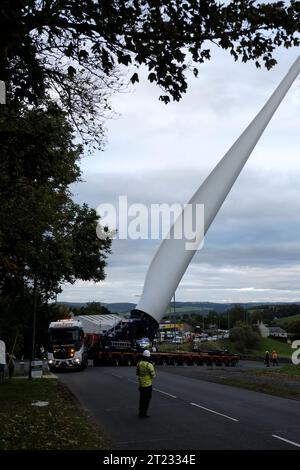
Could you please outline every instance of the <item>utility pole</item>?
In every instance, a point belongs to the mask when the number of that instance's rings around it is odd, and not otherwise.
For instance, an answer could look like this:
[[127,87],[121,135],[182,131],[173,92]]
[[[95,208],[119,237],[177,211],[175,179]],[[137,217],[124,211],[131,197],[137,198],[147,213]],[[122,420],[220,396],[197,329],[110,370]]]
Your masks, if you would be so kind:
[[29,372],[28,379],[32,379],[32,361],[34,361],[35,357],[35,347],[36,327],[36,323],[37,303],[37,296],[38,292],[37,285],[37,278],[35,274],[34,276],[33,297],[33,322],[32,343],[32,348],[30,360],[29,365]]
[[0,80],[0,104],[6,104],[6,87],[5,82]]
[[174,291],[173,300],[173,330],[175,335],[179,334],[178,333],[178,331],[176,327],[175,329],[176,319],[176,304],[175,297],[175,293]]

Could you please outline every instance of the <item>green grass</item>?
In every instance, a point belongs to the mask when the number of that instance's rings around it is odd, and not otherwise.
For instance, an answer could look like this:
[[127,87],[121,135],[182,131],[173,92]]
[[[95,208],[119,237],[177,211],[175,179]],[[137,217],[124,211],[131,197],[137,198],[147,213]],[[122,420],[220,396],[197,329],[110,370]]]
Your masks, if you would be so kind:
[[239,354],[239,352],[235,346],[235,344],[228,340],[218,340],[216,341],[207,341],[199,343],[197,347],[201,350],[207,350],[212,349],[221,350],[226,349],[233,353]]
[[300,399],[300,390],[291,389],[286,387],[284,384],[280,385],[281,384],[260,383],[244,380],[237,378],[227,378],[219,381],[226,385],[231,385],[233,386],[251,390],[265,393],[286,398],[295,399]]
[[300,378],[300,365],[287,364],[278,368],[270,368],[270,372],[287,376],[292,377]]
[[[290,360],[293,351],[290,345],[275,339],[265,338],[261,338],[259,342],[255,348],[242,351],[239,350],[234,343],[229,340],[222,340],[198,343],[197,347],[201,350],[218,349],[222,350],[227,349],[231,352],[235,354],[249,355],[255,357],[259,357],[263,358],[267,349],[271,353],[274,348],[277,352],[280,360],[280,358],[289,358]],[[180,351],[192,351],[192,343],[176,344],[162,343],[159,347],[159,351],[163,352]]]
[[268,338],[261,338],[260,340],[254,348],[243,351],[238,350],[235,344],[229,340],[222,340],[211,342],[206,342],[200,343],[202,349],[227,349],[231,352],[236,354],[249,355],[255,357],[264,357],[266,349],[271,353],[275,348],[279,356],[279,361],[281,357],[282,358],[291,358],[292,350],[290,345],[277,340],[272,339]]
[[169,343],[160,343],[162,344],[158,345],[159,352],[175,352],[179,351],[184,352],[191,351],[192,349],[192,343],[175,344]]
[[276,350],[278,354],[280,361],[280,358],[291,358],[292,353],[293,351],[290,344],[277,340],[268,338],[261,338],[261,339],[258,346],[251,352],[255,355],[259,355],[264,356],[266,350],[268,350],[271,354],[272,350]]
[[[80,450],[89,449],[106,449],[107,445],[96,426],[88,419],[78,407],[75,400],[68,390],[55,379],[40,379],[30,380],[16,378],[10,381],[0,382],[0,400],[1,404],[0,411],[0,450],[35,449],[55,450],[60,449]],[[44,407],[32,406],[34,401],[46,401],[50,404]]]
[[273,321],[272,324],[285,328],[283,327],[288,324],[291,321],[295,320],[299,320],[300,318],[300,314],[296,314],[291,316],[279,318]]

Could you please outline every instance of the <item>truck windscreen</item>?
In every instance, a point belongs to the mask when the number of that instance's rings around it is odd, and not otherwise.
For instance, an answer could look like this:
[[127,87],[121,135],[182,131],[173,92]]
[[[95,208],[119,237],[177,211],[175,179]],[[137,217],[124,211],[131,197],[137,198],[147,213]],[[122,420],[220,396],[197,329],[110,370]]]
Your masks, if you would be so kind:
[[67,344],[75,343],[80,340],[80,330],[76,328],[77,329],[72,329],[68,328],[64,329],[58,328],[60,329],[50,329],[50,341],[55,344],[60,344],[69,343]]

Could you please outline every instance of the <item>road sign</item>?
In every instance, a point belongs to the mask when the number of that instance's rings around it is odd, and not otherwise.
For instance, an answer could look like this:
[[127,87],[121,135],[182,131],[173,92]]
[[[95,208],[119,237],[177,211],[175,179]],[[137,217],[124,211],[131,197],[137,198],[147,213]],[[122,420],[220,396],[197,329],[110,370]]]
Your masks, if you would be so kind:
[[43,373],[42,366],[43,368],[43,361],[32,361],[31,365],[32,367],[31,374],[32,378],[41,378]]

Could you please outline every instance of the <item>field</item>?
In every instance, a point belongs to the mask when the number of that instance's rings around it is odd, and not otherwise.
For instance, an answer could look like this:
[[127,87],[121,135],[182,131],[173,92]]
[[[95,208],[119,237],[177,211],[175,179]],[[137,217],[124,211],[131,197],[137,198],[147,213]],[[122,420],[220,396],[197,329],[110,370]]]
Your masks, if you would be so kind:
[[300,320],[300,314],[297,314],[299,315],[295,315],[286,317],[279,318],[273,321],[273,324],[277,326],[283,327],[284,329],[284,325],[288,324],[291,321],[296,320]]

